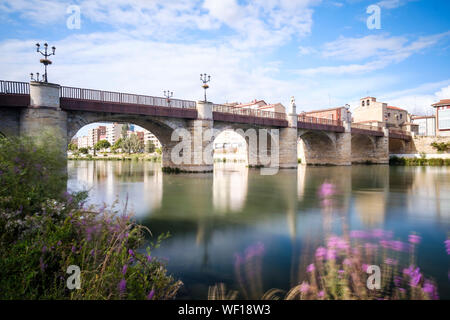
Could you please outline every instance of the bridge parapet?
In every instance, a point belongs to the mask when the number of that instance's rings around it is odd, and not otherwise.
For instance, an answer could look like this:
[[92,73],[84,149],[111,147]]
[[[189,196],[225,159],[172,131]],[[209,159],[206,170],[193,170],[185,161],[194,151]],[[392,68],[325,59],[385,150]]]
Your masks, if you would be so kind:
[[357,123],[352,123],[351,126],[351,130],[353,133],[366,134],[376,136],[384,136],[384,132],[383,127],[381,127],[369,125]]
[[30,88],[29,83],[25,82],[21,82],[11,81],[0,80],[0,94],[11,94],[28,95],[30,92]]
[[117,103],[144,105],[163,107],[183,108],[194,109],[196,108],[196,101],[174,99],[170,99],[159,97],[117,92],[105,91],[79,88],[62,86],[61,89],[61,98],[75,99],[80,100],[86,100]]

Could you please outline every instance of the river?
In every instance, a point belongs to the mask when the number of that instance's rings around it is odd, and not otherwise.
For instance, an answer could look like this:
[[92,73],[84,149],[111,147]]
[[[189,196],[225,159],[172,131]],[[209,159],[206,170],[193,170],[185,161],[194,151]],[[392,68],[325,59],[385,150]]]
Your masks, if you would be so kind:
[[153,254],[166,260],[169,271],[185,283],[178,298],[207,299],[208,286],[223,282],[231,289],[237,289],[236,270],[236,258],[255,246],[263,249],[260,284],[264,291],[272,288],[289,289],[303,280],[305,267],[314,260],[314,249],[323,244],[324,235],[339,234],[346,230],[369,230],[380,229],[392,231],[395,238],[407,242],[410,232],[416,232],[422,239],[417,252],[417,262],[422,271],[437,282],[441,299],[450,299],[449,272],[449,258],[443,245],[450,231],[450,169],[445,167],[391,167],[387,166],[311,167],[300,166],[297,170],[283,170],[273,176],[261,175],[259,169],[249,169],[241,164],[216,164],[213,174],[163,174],[159,164],[145,161],[68,161],[69,190],[89,189],[89,203],[97,205],[117,203],[118,208],[126,206],[134,212],[136,220],[150,228],[154,236],[168,231],[172,234]]

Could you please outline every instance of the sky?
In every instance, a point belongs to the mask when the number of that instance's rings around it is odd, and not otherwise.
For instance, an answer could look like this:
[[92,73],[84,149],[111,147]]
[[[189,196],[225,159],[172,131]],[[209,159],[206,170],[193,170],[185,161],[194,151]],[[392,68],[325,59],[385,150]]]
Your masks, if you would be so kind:
[[194,100],[202,99],[203,91],[199,77],[200,73],[211,74],[211,80],[207,99],[215,103],[240,102],[262,99],[269,103],[280,102],[288,106],[291,96],[295,97],[298,112],[350,104],[353,109],[361,97],[374,96],[379,101],[404,108],[415,114],[432,114],[431,103],[450,97],[450,0],[263,0],[255,1],[233,0],[77,0],[66,1],[46,0],[0,0],[0,79],[15,81],[28,81],[30,72],[43,72],[34,44],[47,42],[57,48],[49,70],[48,81],[68,86],[163,96],[164,89],[174,91],[174,98]]

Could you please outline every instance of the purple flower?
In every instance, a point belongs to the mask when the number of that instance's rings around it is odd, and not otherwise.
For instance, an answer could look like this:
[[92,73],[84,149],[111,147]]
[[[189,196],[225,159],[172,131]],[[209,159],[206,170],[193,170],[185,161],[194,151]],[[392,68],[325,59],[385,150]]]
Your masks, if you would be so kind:
[[72,246],[71,250],[74,254],[76,251],[76,250],[75,246]]
[[264,244],[260,242],[257,243],[248,247],[245,252],[245,256],[247,260],[248,260],[256,256],[261,256],[264,252],[265,251]]
[[332,249],[330,249],[327,251],[327,255],[326,259],[329,260],[335,260],[336,258],[336,250]]
[[423,287],[423,292],[427,294],[428,294],[429,297],[434,300],[438,300],[439,298],[438,293],[437,295],[437,290],[436,288],[430,281],[426,280]]
[[323,290],[322,290],[318,293],[318,297],[320,298],[324,297],[325,294]]
[[368,266],[367,264],[362,264],[362,270],[365,272],[367,272]]
[[310,287],[308,283],[304,282],[300,285],[300,292],[302,293],[306,293],[308,292]]
[[398,261],[394,259],[388,258],[386,258],[385,261],[386,264],[389,265],[397,265]]
[[62,243],[60,239],[57,243],[57,244],[59,247]]
[[47,251],[47,247],[44,245],[42,248],[42,253],[45,253]]
[[126,280],[124,279],[122,279],[119,284],[118,287],[120,296],[121,295],[123,295],[125,293],[126,289]]
[[151,255],[147,255],[146,259],[147,257],[147,262],[151,262],[153,258],[152,259]]
[[125,275],[127,271],[127,264],[125,264],[122,269],[122,274]]
[[40,257],[40,268],[42,272],[44,272],[47,266],[48,265],[43,262],[43,257]]
[[94,256],[95,252],[93,248],[90,252],[90,255],[93,256]]
[[327,249],[324,248],[324,247],[321,247],[317,248],[317,249],[315,254],[316,258],[323,259],[327,253]]
[[348,266],[352,265],[351,264],[351,260],[347,258],[346,257],[343,261],[343,265]]
[[312,272],[316,269],[315,268],[314,264],[310,264],[309,266],[308,264],[307,271],[307,272],[311,273]]
[[415,244],[419,244],[421,240],[421,237],[417,235],[411,234],[408,238],[410,243]]
[[151,290],[147,296],[147,300],[151,300],[153,298],[155,291],[153,290]]
[[367,232],[358,230],[354,230],[350,232],[350,237],[353,238],[368,238],[369,236],[369,234]]
[[403,273],[409,276],[410,278],[410,286],[417,287],[422,277],[422,275],[420,272],[420,268],[414,268],[414,266],[411,266],[407,269],[405,269],[404,268]]
[[129,255],[134,256],[134,253],[132,249],[129,249],[128,251]]
[[401,283],[402,279],[401,277],[397,276],[395,276],[394,279],[394,283],[396,287],[399,287]]
[[406,247],[403,242],[399,241],[391,241],[391,248],[396,251],[401,251]]

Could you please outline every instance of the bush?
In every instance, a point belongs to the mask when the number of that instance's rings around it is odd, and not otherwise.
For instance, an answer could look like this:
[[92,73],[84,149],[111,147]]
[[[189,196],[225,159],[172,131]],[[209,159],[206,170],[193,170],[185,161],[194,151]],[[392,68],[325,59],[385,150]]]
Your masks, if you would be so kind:
[[[415,234],[410,234],[406,243],[392,238],[392,232],[377,229],[368,231],[354,230],[340,237],[332,234],[326,237],[324,245],[316,248],[315,252],[311,252],[312,257],[309,265],[304,269],[298,271],[299,279],[298,284],[287,292],[279,289],[271,289],[264,292],[262,280],[262,264],[265,248],[263,243],[257,243],[246,249],[244,254],[235,254],[235,271],[240,291],[232,291],[227,293],[223,284],[217,285],[209,289],[209,299],[225,298],[232,299],[238,298],[239,292],[244,299],[329,300],[432,300],[439,299],[436,283],[424,275],[414,261],[416,248],[422,238]],[[373,290],[369,289],[367,285],[368,276],[374,272],[368,269],[372,265],[379,266],[381,272],[380,277],[380,288]]]
[[[0,269],[2,273],[0,280],[0,299],[168,299],[173,298],[182,284],[167,273],[164,263],[151,255],[153,249],[157,247],[169,234],[162,235],[144,250],[145,236],[149,231],[146,227],[135,224],[125,210],[120,212],[113,207],[97,209],[93,207],[85,208],[84,203],[87,196],[86,192],[70,194],[65,192],[66,186],[65,171],[66,161],[61,156],[62,152],[47,140],[47,144],[39,144],[30,138],[0,139],[1,188],[0,193]],[[67,270],[69,266],[79,266],[81,270],[81,289],[69,290],[67,286]]]
[[431,143],[430,145],[434,148],[439,152],[445,152],[449,150],[450,148],[450,143],[441,142],[439,143],[435,141],[436,142]]

